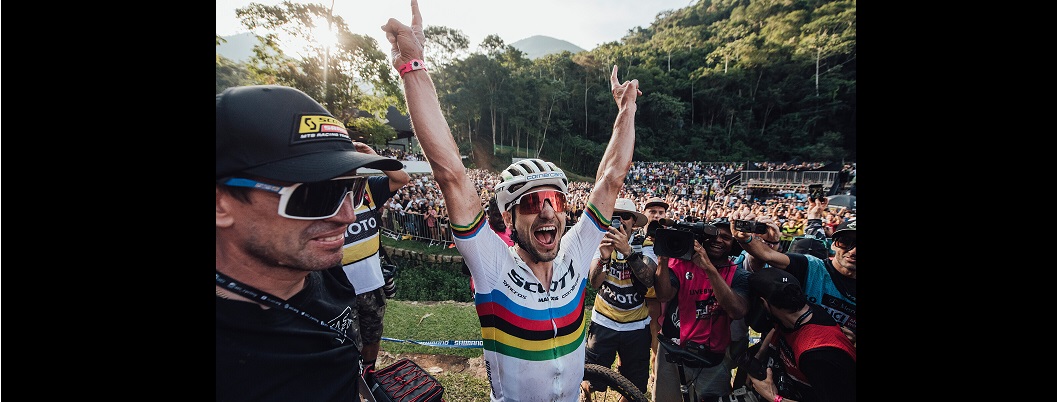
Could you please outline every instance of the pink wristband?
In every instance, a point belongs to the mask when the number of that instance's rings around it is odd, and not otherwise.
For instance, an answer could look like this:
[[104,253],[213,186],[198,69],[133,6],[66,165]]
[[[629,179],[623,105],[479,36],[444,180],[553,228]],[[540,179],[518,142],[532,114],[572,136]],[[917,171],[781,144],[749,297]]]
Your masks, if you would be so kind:
[[776,394],[774,401],[775,402],[781,402],[783,399],[784,398],[780,395]]
[[424,60],[416,59],[412,59],[407,63],[399,67],[399,72],[401,77],[408,72],[419,70],[424,70],[428,71],[425,66]]

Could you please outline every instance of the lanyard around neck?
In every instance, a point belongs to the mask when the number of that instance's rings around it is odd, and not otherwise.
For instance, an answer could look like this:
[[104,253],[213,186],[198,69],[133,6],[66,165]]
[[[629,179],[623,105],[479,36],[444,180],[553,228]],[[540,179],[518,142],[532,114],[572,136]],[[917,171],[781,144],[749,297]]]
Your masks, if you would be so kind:
[[287,301],[263,291],[261,291],[253,287],[239,282],[228,276],[217,271],[216,274],[216,282],[223,288],[239,294],[257,303],[266,303],[305,318],[323,327],[328,328],[355,343],[345,332],[338,329],[323,321],[318,319]]

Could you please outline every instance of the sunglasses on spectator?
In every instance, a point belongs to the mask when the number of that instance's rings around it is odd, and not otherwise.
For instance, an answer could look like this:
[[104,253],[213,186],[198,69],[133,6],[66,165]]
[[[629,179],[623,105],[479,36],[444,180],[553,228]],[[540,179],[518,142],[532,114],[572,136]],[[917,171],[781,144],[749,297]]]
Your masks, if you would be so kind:
[[353,207],[358,208],[363,203],[367,180],[367,176],[346,176],[332,179],[327,181],[307,183],[298,183],[288,186],[275,185],[244,178],[231,178],[222,183],[227,186],[252,188],[280,194],[277,214],[286,218],[304,220],[315,220],[329,218],[336,215],[342,205],[347,194],[353,193]]
[[555,212],[563,212],[567,209],[565,193],[555,190],[543,190],[524,194],[515,201],[518,206],[518,211],[523,214],[539,214],[543,209],[545,201],[550,201],[551,205]]
[[847,251],[852,249],[856,247],[856,240],[855,236],[846,235],[838,238],[835,238],[833,244],[839,248]]

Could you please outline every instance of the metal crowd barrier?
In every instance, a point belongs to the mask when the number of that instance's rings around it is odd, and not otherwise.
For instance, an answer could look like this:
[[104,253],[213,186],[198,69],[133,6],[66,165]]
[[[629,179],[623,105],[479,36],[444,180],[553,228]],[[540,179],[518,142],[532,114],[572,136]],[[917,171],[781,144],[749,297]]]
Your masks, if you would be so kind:
[[781,186],[786,187],[795,187],[805,192],[809,184],[822,184],[827,190],[836,181],[840,172],[826,171],[741,171],[741,185],[751,187]]
[[386,208],[382,215],[381,231],[384,236],[399,240],[407,240],[411,239],[426,243],[430,246],[440,246],[447,247],[454,243],[450,229],[447,224],[442,224],[439,218],[432,228],[428,226],[424,215],[410,212],[397,212]]

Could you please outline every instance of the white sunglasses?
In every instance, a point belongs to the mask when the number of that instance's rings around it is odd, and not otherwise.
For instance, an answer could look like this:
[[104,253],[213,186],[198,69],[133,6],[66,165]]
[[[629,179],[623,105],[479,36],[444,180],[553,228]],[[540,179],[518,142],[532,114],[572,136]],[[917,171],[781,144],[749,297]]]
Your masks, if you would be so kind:
[[288,186],[275,185],[244,178],[233,178],[223,181],[223,185],[252,188],[280,194],[280,201],[278,207],[278,214],[283,217],[302,220],[316,220],[329,218],[337,214],[345,198],[351,192],[353,196],[353,207],[357,208],[363,204],[367,181],[367,176],[344,176],[325,181],[308,183],[298,183]]

